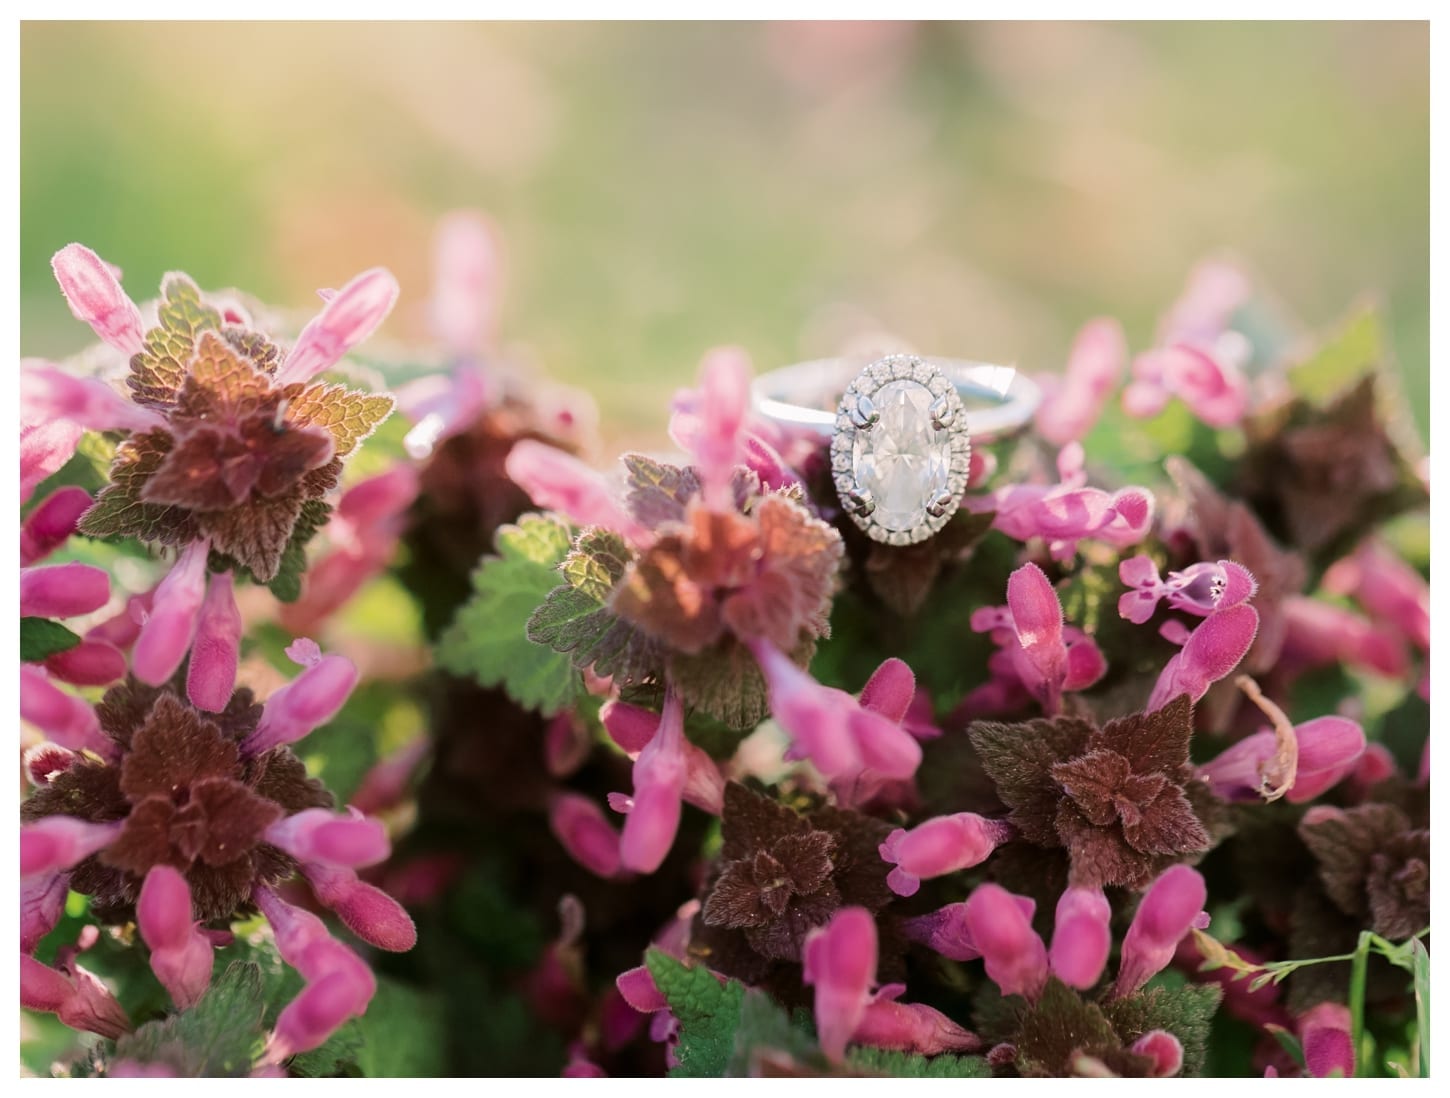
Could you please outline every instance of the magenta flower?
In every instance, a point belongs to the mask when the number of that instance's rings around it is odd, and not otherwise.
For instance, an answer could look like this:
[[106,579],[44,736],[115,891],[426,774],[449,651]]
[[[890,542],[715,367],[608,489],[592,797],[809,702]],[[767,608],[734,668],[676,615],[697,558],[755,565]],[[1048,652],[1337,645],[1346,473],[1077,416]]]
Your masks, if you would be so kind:
[[1121,325],[1113,318],[1098,318],[1087,323],[1076,335],[1062,377],[1048,375],[1042,378],[1046,392],[1035,418],[1036,431],[1050,443],[1060,447],[1084,437],[1098,420],[1112,391],[1123,375],[1127,354],[1127,344]]
[[405,952],[413,948],[417,939],[416,927],[411,918],[396,900],[378,887],[359,879],[354,871],[344,865],[319,861],[301,863],[302,872],[319,901],[334,912],[355,935],[377,948],[391,952]]
[[691,455],[701,483],[703,505],[718,512],[733,509],[733,480],[739,465],[754,471],[764,489],[773,491],[799,482],[779,452],[773,426],[751,413],[750,384],[752,371],[747,355],[740,348],[726,347],[709,351],[701,361],[699,389],[679,391],[674,398],[668,433],[678,446]]
[[77,521],[92,502],[90,495],[82,488],[67,485],[52,492],[29,512],[21,524],[19,557],[22,567],[34,565],[63,545],[75,531]]
[[323,656],[315,642],[302,637],[286,649],[287,655],[305,669],[293,681],[275,692],[268,698],[257,726],[243,745],[244,750],[254,754],[297,741],[328,721],[341,709],[358,681],[358,670],[351,660],[339,655]]
[[1307,670],[1340,662],[1347,666],[1371,671],[1390,678],[1405,678],[1411,669],[1404,633],[1395,624],[1378,624],[1349,609],[1306,596],[1292,596],[1285,601],[1284,612],[1286,626],[1282,662],[1298,670]]
[[1353,1078],[1355,1074],[1355,1052],[1352,1039],[1352,1024],[1350,1010],[1343,1004],[1328,1001],[1319,1003],[1298,1018],[1298,1031],[1304,1054],[1306,1070],[1312,1078],[1336,1077]]
[[[1011,573],[1007,584],[1007,606],[979,609],[972,614],[971,627],[975,632],[988,632],[1004,651],[988,664],[995,681],[1020,686],[1052,716],[1060,710],[1062,692],[1085,690],[1103,676],[1107,666],[1094,640],[1075,628],[1064,625],[1062,606],[1050,581],[1038,566],[1029,562]],[[970,704],[980,707],[983,697],[979,694],[967,698]]]
[[94,710],[82,699],[55,686],[43,671],[33,665],[22,665],[20,669],[20,714],[22,719],[34,725],[52,741],[74,751],[91,750],[104,757],[114,757],[116,746],[104,737]]
[[110,844],[122,829],[118,822],[94,823],[68,815],[51,815],[22,827],[20,839],[20,862],[22,879],[69,869],[85,858]]
[[1111,914],[1110,905],[1100,889],[1069,887],[1062,894],[1056,907],[1054,929],[1049,955],[1049,964],[1053,973],[1065,983],[1080,990],[1087,990],[1095,985],[1107,962],[1111,946],[1110,922]]
[[621,869],[620,835],[609,823],[604,814],[595,802],[579,794],[567,792],[555,795],[550,804],[549,825],[555,837],[576,862],[598,876],[606,878],[615,876]]
[[667,690],[660,722],[656,733],[640,752],[633,769],[634,792],[619,846],[621,866],[637,872],[651,873],[658,869],[672,845],[680,820],[682,797],[687,776],[683,705],[677,693]]
[[877,933],[873,917],[862,907],[847,907],[839,909],[826,926],[812,930],[806,937],[802,954],[804,982],[815,989],[814,1011],[820,1046],[830,1061],[839,1063],[843,1059],[846,1045],[864,1019],[877,966]]
[[868,1000],[865,1010],[850,1039],[854,1043],[928,1056],[949,1052],[974,1051],[982,1047],[981,1039],[932,1007],[917,1003],[904,1003],[897,1001],[906,990],[905,984],[898,983],[883,986]]
[[277,384],[305,383],[335,365],[346,353],[369,337],[381,324],[393,307],[400,292],[396,279],[385,269],[375,268],[357,275],[338,292],[326,295],[324,309],[305,326],[275,375]]
[[239,663],[242,620],[234,598],[231,573],[219,573],[210,578],[201,608],[197,616],[187,680],[188,697],[201,709],[220,713],[233,693]]
[[[19,450],[20,458],[20,503],[27,503],[38,485],[56,472],[70,460],[84,431],[81,426],[66,419],[57,419],[42,408],[33,408],[23,401],[21,406]],[[22,369],[32,363],[37,360],[22,360]]]
[[1356,552],[1331,566],[1324,576],[1324,588],[1328,593],[1353,597],[1374,619],[1398,629],[1407,640],[1422,652],[1428,652],[1430,640],[1429,585],[1421,575],[1379,540],[1371,539],[1361,543]]
[[180,665],[190,647],[207,590],[207,561],[209,546],[205,540],[187,546],[174,566],[155,591],[150,612],[136,640],[132,657],[133,671],[140,680],[150,685],[159,685],[169,680]]
[[1206,899],[1206,887],[1201,875],[1189,866],[1177,865],[1165,870],[1149,887],[1138,907],[1122,946],[1119,974],[1113,990],[1115,998],[1133,994],[1171,961],[1180,941],[1195,927],[1202,928],[1208,926],[1208,915],[1202,910]]
[[1150,1030],[1141,1036],[1130,1046],[1129,1051],[1148,1058],[1154,1064],[1149,1077],[1169,1078],[1177,1075],[1182,1068],[1184,1059],[1184,1052],[1182,1044],[1176,1036],[1164,1030]]
[[[931,913],[903,920],[902,929],[909,940],[917,942],[952,960],[965,961],[979,959],[982,955],[973,938],[967,920],[967,903],[963,901],[948,904]],[[1014,895],[1014,899],[1029,924],[1035,913],[1036,903],[1030,897]]]
[[99,338],[125,355],[130,356],[143,351],[144,327],[139,309],[120,286],[118,273],[91,250],[78,243],[72,243],[57,252],[52,260],[52,269],[73,315],[90,326]]
[[[1354,772],[1366,750],[1366,738],[1362,727],[1356,722],[1338,716],[1325,716],[1295,725],[1294,736],[1297,743],[1297,767],[1292,784],[1285,795],[1290,803],[1305,803],[1312,800]],[[1210,785],[1216,795],[1228,801],[1255,801],[1277,782],[1268,775],[1278,752],[1276,736],[1272,730],[1264,729],[1239,741],[1199,768],[1199,776]]]
[[1166,581],[1160,578],[1156,564],[1145,554],[1122,560],[1119,566],[1119,579],[1132,590],[1120,597],[1118,608],[1120,616],[1137,624],[1145,623],[1152,617],[1160,600],[1166,599],[1170,607],[1200,617],[1206,617],[1218,611],[1242,604],[1257,592],[1257,582],[1247,569],[1232,561],[1198,562],[1181,571],[1170,572]]
[[62,1022],[74,1029],[95,1033],[110,1039],[118,1038],[130,1029],[129,1018],[112,993],[95,975],[74,962],[75,949],[69,947],[58,954],[55,967],[48,966],[25,953],[20,956],[20,1003],[23,1008],[57,1015]]
[[979,885],[966,902],[966,922],[972,941],[983,957],[987,975],[999,988],[1003,995],[1021,995],[1034,1002],[1046,985],[1049,969],[1047,949],[1032,927],[1019,898],[994,883]]
[[922,879],[942,876],[980,864],[999,845],[1012,839],[1016,833],[1014,828],[1004,821],[988,819],[974,813],[966,812],[930,819],[909,830],[895,829],[880,846],[881,859],[896,866],[887,877],[888,886],[899,896],[912,896],[918,891]]
[[22,617],[62,618],[87,614],[103,607],[110,598],[109,575],[101,569],[77,561],[63,564],[45,565],[21,569],[19,575],[19,591],[20,613]]
[[[612,698],[601,707],[600,718],[611,738],[635,761],[656,737],[662,722],[661,714]],[[720,815],[723,809],[724,779],[713,759],[699,747],[682,738],[682,747],[685,763],[685,777],[680,799],[713,815]],[[611,794],[609,800],[618,811],[627,812],[632,808],[633,799],[620,794]]]
[[1182,649],[1171,657],[1160,674],[1146,706],[1148,712],[1160,709],[1179,694],[1187,694],[1192,702],[1200,701],[1211,685],[1231,673],[1250,649],[1258,628],[1258,615],[1252,606],[1242,604],[1212,613],[1184,639]]
[[191,893],[184,877],[170,866],[156,865],[148,872],[136,903],[138,930],[151,951],[150,962],[152,969],[179,1009],[185,1010],[199,1001],[209,985],[213,966],[213,950],[211,939],[199,929],[199,923],[193,919]]
[[42,940],[58,923],[63,912],[68,890],[68,874],[60,870],[23,877],[20,883],[20,953],[31,954]]
[[379,863],[389,855],[390,847],[385,828],[379,821],[367,818],[355,810],[341,815],[319,808],[294,813],[270,825],[263,833],[265,839],[300,862],[357,868]]

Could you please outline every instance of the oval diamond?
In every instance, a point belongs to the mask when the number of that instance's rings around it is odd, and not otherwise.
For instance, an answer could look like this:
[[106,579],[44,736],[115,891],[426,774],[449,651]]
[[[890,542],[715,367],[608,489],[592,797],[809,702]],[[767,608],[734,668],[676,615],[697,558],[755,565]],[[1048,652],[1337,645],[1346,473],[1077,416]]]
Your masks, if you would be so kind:
[[856,430],[852,448],[852,472],[857,486],[873,500],[872,522],[889,531],[911,531],[928,519],[928,507],[948,490],[952,472],[952,442],[950,430],[935,426],[930,409],[936,398],[928,386],[915,380],[901,379],[882,384],[870,397],[879,418],[868,428]]

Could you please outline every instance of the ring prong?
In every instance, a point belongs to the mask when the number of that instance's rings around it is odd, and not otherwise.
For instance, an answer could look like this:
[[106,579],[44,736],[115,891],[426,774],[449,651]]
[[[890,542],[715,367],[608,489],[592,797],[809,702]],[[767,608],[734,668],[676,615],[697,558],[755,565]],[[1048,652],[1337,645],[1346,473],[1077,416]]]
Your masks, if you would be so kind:
[[941,430],[951,425],[955,417],[955,409],[945,397],[939,397],[928,407],[931,421],[935,429]]
[[875,509],[876,503],[870,491],[862,488],[857,488],[848,492],[844,502],[848,511],[855,516],[864,518],[870,515]]
[[932,517],[940,517],[950,509],[956,501],[952,493],[948,491],[943,492],[927,505],[926,510]]
[[880,412],[875,407],[871,399],[865,395],[859,395],[850,414],[851,421],[860,430],[869,430],[880,420]]

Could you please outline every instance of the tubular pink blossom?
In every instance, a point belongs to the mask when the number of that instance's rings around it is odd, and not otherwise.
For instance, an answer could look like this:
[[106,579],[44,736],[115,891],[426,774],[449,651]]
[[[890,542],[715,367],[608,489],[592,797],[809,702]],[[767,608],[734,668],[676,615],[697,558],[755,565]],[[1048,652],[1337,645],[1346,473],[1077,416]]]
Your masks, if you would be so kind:
[[892,832],[880,846],[879,852],[883,860],[896,866],[888,875],[887,883],[896,895],[913,896],[919,888],[921,880],[945,875],[980,864],[997,846],[1013,837],[1014,829],[1004,821],[990,820],[974,813],[965,812],[929,819],[910,830],[898,829]]
[[356,874],[349,869],[315,863],[303,863],[303,871],[319,900],[336,913],[354,934],[378,948],[392,952],[406,952],[416,944],[416,928],[411,918],[396,900],[373,885],[358,880]]
[[1080,990],[1088,990],[1096,984],[1107,962],[1111,946],[1110,922],[1111,907],[1100,889],[1068,888],[1062,893],[1056,908],[1054,929],[1049,956],[1050,968],[1064,983]]
[[947,1052],[974,1051],[982,1047],[981,1039],[932,1007],[922,1004],[895,1001],[905,992],[905,984],[894,984],[881,988],[867,1004],[861,1020],[852,1033],[851,1040],[855,1043],[886,1049],[932,1056]]
[[1121,549],[1143,541],[1151,528],[1155,498],[1144,488],[1128,487],[1111,494],[1100,489],[1087,487],[1081,465],[1081,446],[1074,441],[1063,448],[1058,461],[1061,483],[1052,486],[1040,484],[1011,484],[985,494],[965,496],[962,506],[975,513],[994,512],[993,528],[1024,543],[1038,537],[1046,541],[1054,559],[1071,559],[1079,539],[1098,539]]
[[1304,1054],[1306,1070],[1314,1078],[1340,1077],[1353,1078],[1355,1073],[1355,1053],[1352,1040],[1352,1024],[1350,1011],[1345,1005],[1327,1001],[1318,1004],[1303,1014],[1298,1020],[1298,1031]]
[[206,590],[209,541],[192,542],[184,549],[172,569],[155,590],[150,615],[141,627],[132,654],[132,669],[137,678],[150,685],[162,685],[171,678],[190,647]]
[[23,664],[20,669],[20,714],[23,720],[33,724],[54,742],[72,750],[92,750],[104,757],[114,755],[114,745],[101,733],[99,721],[92,707],[83,700],[56,687],[38,667]]
[[1084,437],[1099,419],[1111,393],[1123,374],[1127,356],[1127,344],[1122,328],[1117,320],[1105,317],[1089,321],[1078,333],[1069,354],[1062,379],[1049,379],[1054,383],[1036,415],[1037,432],[1050,443],[1061,446]]
[[1113,990],[1114,998],[1133,994],[1172,960],[1178,944],[1192,928],[1207,926],[1207,917],[1202,908],[1207,896],[1203,877],[1195,870],[1183,864],[1167,869],[1150,885],[1139,906],[1122,945],[1119,974]]
[[1398,627],[1374,623],[1349,609],[1306,596],[1292,596],[1284,602],[1285,627],[1284,658],[1298,668],[1313,668],[1341,661],[1350,666],[1371,670],[1388,677],[1399,678],[1407,675],[1411,668],[1403,637]]
[[185,878],[174,868],[159,864],[148,872],[139,894],[136,907],[138,930],[151,951],[150,962],[153,971],[179,1009],[186,1010],[200,1000],[210,983],[213,961],[213,950],[210,940],[193,919],[190,891]]
[[[350,659],[336,654],[323,656],[319,654],[292,682],[280,688],[267,699],[257,727],[242,744],[245,754],[258,754],[277,746],[296,742],[333,718],[346,702],[359,678],[358,668]],[[298,649],[299,642],[288,650]]]
[[109,576],[104,570],[77,561],[63,564],[45,565],[20,569],[19,597],[21,617],[32,616],[50,618],[63,618],[90,613],[104,606],[110,597]]
[[[925,915],[904,920],[901,925],[904,933],[910,940],[923,944],[951,960],[968,961],[980,958],[982,954],[973,940],[966,919],[967,902],[955,902]],[[1013,895],[1013,899],[1029,923],[1035,913],[1036,903],[1030,897]]]
[[349,802],[351,807],[364,814],[380,813],[399,804],[405,797],[413,775],[430,753],[431,744],[427,736],[420,735],[368,770]]
[[374,268],[359,274],[328,300],[320,313],[304,327],[274,379],[277,385],[308,381],[337,363],[347,352],[370,336],[388,315],[397,299],[400,287],[393,275],[383,268]]
[[197,622],[187,680],[188,698],[202,711],[221,712],[233,694],[239,661],[242,620],[234,598],[232,575],[228,572],[212,575]]
[[[1366,739],[1361,725],[1346,718],[1326,715],[1294,726],[1298,755],[1294,781],[1285,796],[1290,803],[1304,803],[1312,800],[1354,772],[1366,749]],[[1277,749],[1275,733],[1264,729],[1239,741],[1199,768],[1199,776],[1209,784],[1216,796],[1231,801],[1256,801],[1266,788],[1266,773],[1273,763]]]
[[1352,596],[1374,619],[1396,626],[1414,646],[1422,651],[1428,651],[1430,639],[1429,614],[1429,585],[1421,575],[1388,547],[1378,540],[1370,539],[1362,543],[1353,555],[1334,564],[1324,575],[1324,588],[1331,593]]
[[1183,1047],[1179,1039],[1167,1031],[1159,1029],[1146,1032],[1131,1045],[1129,1051],[1148,1058],[1154,1063],[1151,1077],[1162,1078],[1169,1078],[1177,1075],[1182,1069],[1184,1056]]
[[120,831],[122,822],[95,823],[65,815],[50,815],[21,827],[21,877],[26,878],[69,869],[83,859],[110,844]]
[[55,490],[33,508],[21,523],[19,559],[22,566],[35,564],[58,548],[74,533],[77,521],[93,502],[89,493],[77,486],[67,486]]
[[142,432],[166,427],[166,420],[159,413],[130,401],[118,391],[99,379],[77,377],[59,368],[46,365],[29,365],[21,370],[20,395],[22,413],[26,416],[69,421],[79,427],[97,431],[127,431]]
[[303,989],[279,1014],[267,1054],[267,1059],[275,1061],[319,1047],[348,1020],[363,1013],[372,997],[371,989],[364,995],[364,988],[346,971],[338,971],[308,983]]
[[26,409],[22,404],[19,446],[20,462],[20,503],[27,502],[37,486],[64,466],[74,454],[85,428],[68,420],[55,418]]
[[1233,561],[1198,562],[1179,572],[1170,572],[1166,581],[1162,580],[1152,559],[1142,555],[1120,562],[1119,577],[1124,584],[1134,589],[1120,597],[1118,608],[1120,616],[1141,625],[1152,617],[1160,600],[1166,599],[1172,608],[1201,617],[1244,603],[1257,592],[1257,583],[1251,573]]
[[1048,960],[1046,948],[1024,914],[1019,898],[997,885],[989,883],[978,886],[966,902],[966,921],[972,940],[984,959],[987,975],[1005,995],[1021,995],[1034,1002],[1045,986],[1048,975]]
[[549,823],[551,831],[575,862],[599,877],[611,878],[620,872],[620,835],[610,824],[596,803],[579,794],[565,792],[555,796],[550,804]]
[[22,954],[31,954],[42,940],[59,922],[67,896],[69,877],[67,873],[58,870],[22,878],[20,885],[20,950]]
[[492,226],[483,216],[472,210],[455,210],[441,218],[434,235],[432,292],[430,307],[433,328],[446,350],[455,357],[466,357],[493,343],[496,332],[497,314],[502,285],[502,263],[497,235]]
[[57,680],[81,686],[97,686],[110,684],[126,674],[126,661],[124,655],[111,644],[84,637],[77,645],[47,657],[44,662],[47,671]]
[[896,658],[887,658],[875,671],[862,690],[859,701],[862,708],[875,712],[893,723],[900,724],[904,721],[916,695],[916,683],[914,673],[904,661]]
[[341,815],[317,807],[286,816],[269,826],[264,833],[265,839],[299,861],[354,868],[375,864],[385,859],[391,850],[384,825],[355,812]]
[[129,1018],[114,997],[95,975],[71,962],[57,962],[57,968],[52,968],[23,953],[20,957],[20,1005],[27,1009],[56,1014],[64,1024],[78,1030],[94,1033],[115,1040],[130,1029]]
[[1024,677],[1025,684],[1041,700],[1048,712],[1056,712],[1059,704],[1061,684],[1066,677],[1066,650],[1063,640],[1063,612],[1055,590],[1037,565],[1029,563],[1011,573],[1007,586],[1007,602],[1020,648],[1033,675]]
[[847,1044],[864,1018],[870,997],[869,990],[875,979],[878,954],[877,930],[871,914],[861,907],[845,907],[837,911],[826,926],[810,930],[802,948],[803,981],[815,988],[814,1011],[821,1049],[833,1063],[841,1062]]
[[505,461],[506,474],[524,490],[539,508],[559,511],[579,526],[602,525],[638,544],[648,543],[653,536],[621,506],[602,476],[583,462],[557,448],[532,439],[524,439],[514,444]]
[[742,434],[745,418],[750,408],[750,386],[751,370],[748,357],[740,348],[728,347],[710,351],[702,361],[697,411],[700,421],[700,428],[692,449],[702,486],[702,496],[706,506],[717,510],[729,508],[732,502],[731,484],[735,467],[742,458]]
[[544,738],[544,755],[546,768],[552,777],[563,779],[568,777],[578,770],[587,759],[592,745],[592,740],[588,729],[571,712],[565,711],[555,716],[546,727]]
[[1217,347],[1207,350],[1183,344],[1175,344],[1139,354],[1133,361],[1133,382],[1124,398],[1124,410],[1131,416],[1142,418],[1156,414],[1173,396],[1180,398],[1196,417],[1212,427],[1225,428],[1236,425],[1247,412],[1249,391],[1246,379],[1229,353]]
[[622,997],[633,1009],[642,1013],[651,1013],[668,1009],[668,1002],[655,983],[647,967],[642,965],[619,974],[614,983]]
[[1210,685],[1231,673],[1251,647],[1258,628],[1258,615],[1252,606],[1241,604],[1212,614],[1192,631],[1182,649],[1171,657],[1161,673],[1147,704],[1147,710],[1155,711],[1180,694],[1186,693],[1195,704],[1203,697]]
[[615,699],[610,699],[603,704],[599,714],[601,722],[611,739],[631,757],[641,752],[654,736],[660,725],[660,715],[648,709]]
[[114,270],[93,251],[78,243],[71,243],[56,253],[51,262],[53,272],[73,315],[90,326],[100,339],[128,356],[140,352],[144,347],[144,326],[139,309],[122,288]]
[[668,689],[658,730],[636,759],[633,771],[633,805],[626,819],[620,843],[621,866],[640,873],[653,873],[668,854],[679,825],[682,797],[688,769],[683,728],[683,705],[677,693]]

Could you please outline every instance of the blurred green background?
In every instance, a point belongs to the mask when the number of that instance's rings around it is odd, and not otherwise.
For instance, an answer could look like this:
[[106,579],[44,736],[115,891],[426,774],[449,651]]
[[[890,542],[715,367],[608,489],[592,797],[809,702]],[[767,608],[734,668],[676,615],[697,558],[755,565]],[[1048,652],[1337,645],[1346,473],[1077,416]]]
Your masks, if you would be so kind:
[[920,349],[1058,368],[1077,325],[1099,312],[1119,315],[1139,350],[1196,258],[1225,248],[1238,254],[1309,328],[1328,328],[1364,293],[1381,298],[1423,434],[1428,424],[1429,37],[1427,24],[227,24],[24,23],[21,36],[22,346],[27,354],[63,356],[87,342],[50,281],[49,256],[77,238],[123,268],[133,296],[150,297],[165,269],[187,269],[207,287],[241,286],[275,302],[308,308],[314,291],[377,263],[398,273],[405,296],[387,331],[397,338],[423,338],[432,222],[450,207],[477,206],[496,219],[509,256],[502,336],[556,377],[590,388],[615,439],[657,433],[672,389],[690,379],[705,348],[728,341],[748,348],[759,369],[837,348],[854,333],[889,330]]

